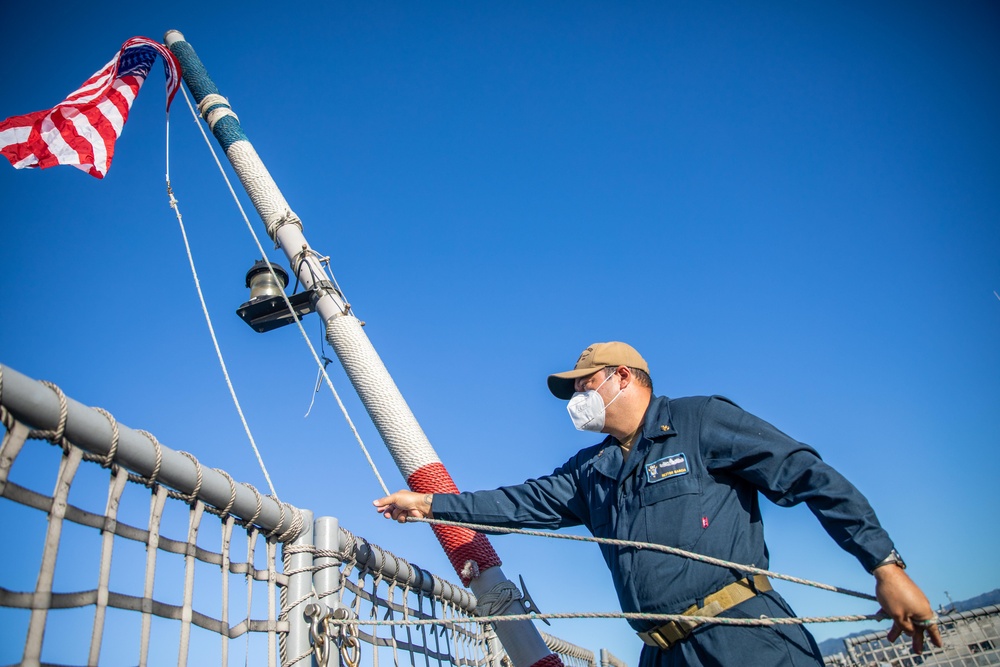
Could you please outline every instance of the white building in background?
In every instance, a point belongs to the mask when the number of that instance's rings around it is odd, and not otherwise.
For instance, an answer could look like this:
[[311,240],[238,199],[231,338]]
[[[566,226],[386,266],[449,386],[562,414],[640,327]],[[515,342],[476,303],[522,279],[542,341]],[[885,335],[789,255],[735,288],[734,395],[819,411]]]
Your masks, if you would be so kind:
[[910,643],[905,636],[891,644],[886,639],[887,631],[878,632],[845,639],[845,651],[825,658],[823,663],[828,667],[985,667],[1000,664],[1000,605],[992,605],[968,611],[941,615],[939,625],[944,645],[941,649],[928,643],[922,655],[911,654]]

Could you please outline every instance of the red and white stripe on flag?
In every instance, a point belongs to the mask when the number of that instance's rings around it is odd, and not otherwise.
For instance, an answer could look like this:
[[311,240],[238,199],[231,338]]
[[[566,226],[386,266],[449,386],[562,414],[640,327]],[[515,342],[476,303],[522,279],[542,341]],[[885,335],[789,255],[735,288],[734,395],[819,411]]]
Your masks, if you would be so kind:
[[125,42],[115,57],[54,108],[9,118],[0,123],[0,151],[15,168],[45,168],[57,165],[72,165],[98,178],[104,178],[113,157],[115,140],[120,136],[133,102],[157,56],[162,56],[166,75],[167,110],[180,84],[180,65],[176,58],[165,46],[145,37],[134,37]]

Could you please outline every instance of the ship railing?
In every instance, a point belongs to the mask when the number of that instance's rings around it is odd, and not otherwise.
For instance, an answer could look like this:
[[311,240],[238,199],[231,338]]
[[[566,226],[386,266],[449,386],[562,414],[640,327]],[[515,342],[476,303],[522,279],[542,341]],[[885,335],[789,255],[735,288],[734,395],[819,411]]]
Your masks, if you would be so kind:
[[[164,446],[151,433],[127,428],[104,410],[89,408],[65,396],[57,386],[33,380],[0,365],[0,515],[18,539],[8,541],[0,579],[0,664],[44,665],[149,664],[227,664],[309,665],[404,664],[501,667],[510,663],[490,626],[475,620],[476,597],[466,588],[448,581],[340,527],[336,517],[319,517],[235,481],[228,472],[204,466],[195,456]],[[546,634],[546,644],[567,666],[596,667],[595,653]],[[421,621],[413,625],[340,624],[329,621],[348,618],[356,622],[393,619]]]

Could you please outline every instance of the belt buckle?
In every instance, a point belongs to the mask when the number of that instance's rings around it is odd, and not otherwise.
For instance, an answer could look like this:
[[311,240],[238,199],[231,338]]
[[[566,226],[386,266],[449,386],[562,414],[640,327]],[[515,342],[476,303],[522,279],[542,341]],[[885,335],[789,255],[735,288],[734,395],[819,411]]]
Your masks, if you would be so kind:
[[648,637],[652,642],[650,645],[656,646],[665,651],[671,648],[672,642],[663,635],[659,626],[646,633]]

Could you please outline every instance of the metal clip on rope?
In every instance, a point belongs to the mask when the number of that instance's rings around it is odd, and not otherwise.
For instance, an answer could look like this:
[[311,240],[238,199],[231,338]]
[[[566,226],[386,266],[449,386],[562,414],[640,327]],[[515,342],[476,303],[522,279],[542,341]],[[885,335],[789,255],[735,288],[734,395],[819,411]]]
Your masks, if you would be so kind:
[[357,667],[360,662],[360,642],[358,636],[359,631],[357,626],[351,626],[349,625],[344,627],[344,631],[342,640],[340,644],[340,651],[342,662],[349,667]]
[[316,603],[311,603],[306,606],[304,613],[310,620],[310,637],[315,661],[318,667],[327,667],[329,660],[329,647],[328,638],[330,640],[329,613],[324,614],[324,606]]
[[310,635],[315,661],[318,667],[325,667],[329,664],[331,647],[340,652],[341,660],[347,667],[356,667],[360,662],[360,651],[359,628],[354,625],[344,625],[334,622],[352,619],[353,613],[345,607],[331,610],[321,603],[311,603],[306,606],[304,614],[310,621]]

